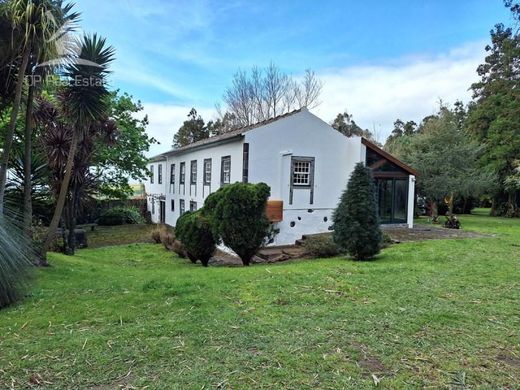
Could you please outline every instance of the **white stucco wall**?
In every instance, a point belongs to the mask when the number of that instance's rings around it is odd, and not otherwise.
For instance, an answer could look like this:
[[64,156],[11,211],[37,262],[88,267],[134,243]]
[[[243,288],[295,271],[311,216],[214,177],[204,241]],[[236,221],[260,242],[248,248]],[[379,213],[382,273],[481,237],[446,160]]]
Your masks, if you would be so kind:
[[[315,234],[329,231],[332,224],[332,214],[347,183],[356,163],[366,159],[366,148],[362,143],[360,137],[347,138],[323,121],[306,110],[302,111],[245,133],[243,137],[229,140],[225,143],[211,145],[207,147],[178,154],[172,153],[166,155],[167,161],[159,162],[151,162],[148,166],[154,165],[155,180],[153,184],[145,182],[147,194],[163,195],[165,199],[166,215],[166,223],[174,226],[180,213],[180,199],[184,199],[186,212],[190,209],[190,201],[197,201],[197,208],[202,207],[206,197],[220,187],[221,161],[222,156],[231,156],[231,183],[242,181],[243,167],[243,143],[249,143],[249,172],[248,181],[252,183],[265,182],[271,187],[271,199],[284,201],[283,220],[275,225],[279,231],[271,245],[292,244],[304,234]],[[313,202],[310,201],[310,189],[294,187],[292,204],[290,200],[291,176],[291,156],[314,158]],[[410,175],[407,220],[409,226],[413,227],[413,214],[415,177]],[[211,186],[203,186],[203,161],[212,158],[212,175]],[[190,185],[191,160],[197,160],[197,186]],[[180,170],[180,162],[186,162],[186,184],[179,186]],[[175,187],[170,186],[170,165],[175,164]],[[163,184],[158,184],[158,164],[163,164]],[[160,209],[157,201],[152,220],[159,223]],[[174,200],[175,210],[171,210],[171,200]],[[148,210],[152,210],[149,197]]]
[[[265,182],[271,186],[271,199],[284,200],[284,220],[276,225],[280,231],[273,244],[278,245],[293,243],[304,234],[327,232],[331,224],[332,212],[337,205],[340,195],[346,186],[350,175],[356,163],[365,159],[360,137],[347,138],[304,109],[302,112],[272,123],[245,134],[245,142],[249,143],[249,182]],[[310,157],[315,158],[313,204],[310,203],[310,189],[293,188],[293,203],[290,205],[291,163],[291,156]]]
[[[157,183],[157,162],[149,163],[148,167],[155,165],[155,185],[150,185],[148,180],[146,184],[147,194],[160,193],[165,196],[166,216],[166,223],[172,226],[175,226],[176,221],[180,214],[180,199],[184,199],[186,212],[190,209],[190,202],[197,202],[197,208],[202,207],[205,199],[210,193],[215,191],[220,187],[221,159],[224,156],[231,156],[231,183],[242,181],[243,153],[243,141],[240,139],[226,143],[206,148],[168,156],[163,169],[163,185],[160,187]],[[204,159],[212,159],[212,169],[211,186],[203,185],[203,165]],[[191,169],[191,160],[197,160],[197,181],[196,185],[190,185]],[[180,166],[183,161],[186,167],[186,177],[184,185],[180,185]],[[175,164],[175,183],[173,187],[170,183],[170,170],[171,164]],[[155,213],[152,217],[152,221],[158,223],[160,217],[158,204],[155,208]],[[175,209],[171,211],[171,204],[172,200],[174,201]],[[148,210],[151,210],[151,205],[149,200]]]

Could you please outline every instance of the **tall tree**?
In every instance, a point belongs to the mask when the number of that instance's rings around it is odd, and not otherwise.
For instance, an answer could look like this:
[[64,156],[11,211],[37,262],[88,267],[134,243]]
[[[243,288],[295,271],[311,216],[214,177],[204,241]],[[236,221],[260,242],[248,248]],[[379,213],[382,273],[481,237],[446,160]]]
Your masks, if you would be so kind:
[[105,86],[108,73],[108,67],[114,57],[114,48],[106,46],[106,40],[94,34],[95,35],[86,35],[81,39],[78,60],[67,67],[65,74],[70,83],[60,92],[60,103],[63,108],[63,114],[73,128],[72,137],[63,179],[58,197],[54,214],[44,240],[41,256],[42,265],[46,265],[46,254],[55,236],[62,214],[69,188],[77,147],[80,140],[89,130],[94,123],[106,117],[107,113],[107,102],[109,93]]
[[313,71],[306,70],[302,80],[297,80],[284,73],[272,62],[267,68],[254,67],[250,72],[239,71],[234,75],[231,86],[226,89],[223,98],[227,112],[233,115],[235,120],[239,126],[247,126],[303,107],[312,108],[318,106],[322,85]]
[[[475,100],[470,109],[467,121],[467,128],[474,138],[486,146],[480,161],[483,166],[491,168],[498,175],[498,186],[494,195],[492,213],[496,215],[520,216],[520,190],[508,185],[508,178],[515,173],[515,162],[520,154],[520,85],[520,33],[511,27],[506,27],[502,24],[497,24],[491,32],[491,44],[486,46],[487,55],[484,63],[478,67],[477,72],[481,78],[479,82],[472,85]],[[518,3],[506,0],[505,5],[510,8],[517,25],[520,21],[520,7]]]
[[[21,38],[19,42],[18,52],[21,59],[20,64],[16,70],[17,76],[14,97],[11,109],[10,123],[5,137],[0,165],[0,213],[3,210],[4,198],[9,158],[12,145],[20,108],[24,81],[31,54],[35,48],[35,45],[40,42],[52,42],[53,37],[61,27],[56,24],[56,17],[57,9],[55,1],[47,0],[11,0],[6,3],[5,10],[12,25],[12,29],[18,31]],[[47,45],[46,51],[56,50],[56,46],[52,45]]]
[[[460,127],[456,112],[442,105],[438,114],[423,122],[420,130],[410,136],[404,136],[399,139],[400,145],[394,149],[399,157],[419,171],[417,179],[417,191],[431,202],[433,213],[436,214],[438,203],[458,197],[480,196],[490,190],[494,183],[494,175],[487,170],[478,166],[477,161],[482,152],[482,147],[470,138],[465,130]],[[451,212],[453,205],[452,200],[449,204]]]
[[189,113],[188,116],[189,119],[185,121],[174,136],[173,141],[173,148],[179,148],[209,137],[210,135],[210,131],[206,125],[203,119],[197,112],[195,108],[192,108]]
[[346,111],[343,113],[339,113],[334,120],[331,125],[335,129],[341,133],[348,137],[358,136],[363,137],[374,140],[373,134],[368,130],[363,130],[354,120],[352,115]]

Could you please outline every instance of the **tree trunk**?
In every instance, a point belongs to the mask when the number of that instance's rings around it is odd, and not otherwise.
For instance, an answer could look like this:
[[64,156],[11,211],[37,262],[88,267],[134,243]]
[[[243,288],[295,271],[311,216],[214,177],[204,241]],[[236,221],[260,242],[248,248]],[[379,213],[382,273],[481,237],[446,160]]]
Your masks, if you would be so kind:
[[75,229],[76,231],[76,218],[77,188],[77,184],[75,183],[70,193],[68,209],[68,227],[69,231],[68,240],[68,250],[66,254],[72,256],[75,254],[76,244]]
[[28,237],[32,237],[32,138],[33,122],[32,118],[33,112],[34,88],[31,82],[29,88],[27,102],[25,125],[24,143],[24,198],[23,217],[24,229]]
[[54,237],[62,214],[66,199],[71,178],[74,163],[74,159],[79,139],[78,129],[74,129],[70,148],[64,175],[54,213],[48,230],[45,236],[41,250],[41,255],[40,264],[44,266],[48,265],[47,258],[47,253]]
[[25,74],[30,56],[30,46],[27,46],[23,54],[21,65],[19,69],[17,82],[15,90],[15,96],[12,107],[10,121],[3,148],[2,158],[0,164],[0,213],[3,213],[6,181],[7,179],[7,173],[10,153],[13,141],[20,106]]

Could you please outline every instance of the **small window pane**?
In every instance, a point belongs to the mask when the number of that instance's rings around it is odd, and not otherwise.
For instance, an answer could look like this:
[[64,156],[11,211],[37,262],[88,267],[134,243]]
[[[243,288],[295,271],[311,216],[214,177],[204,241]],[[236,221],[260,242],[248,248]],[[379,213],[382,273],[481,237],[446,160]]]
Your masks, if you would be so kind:
[[208,159],[204,160],[204,184],[206,185],[210,185],[211,183],[211,175],[212,165],[212,161],[211,159]]
[[230,183],[231,165],[231,158],[230,156],[222,157],[221,183],[224,184],[228,184]]
[[190,211],[192,211],[192,212],[197,210],[197,203],[193,201],[191,201],[190,204]]
[[154,165],[151,165],[150,168],[150,183],[153,184],[154,184]]
[[311,169],[311,161],[295,161],[293,171],[293,185],[298,186],[308,186],[312,183],[310,181]]
[[180,215],[184,214],[185,212],[185,203],[184,199],[180,199],[179,201]]
[[180,166],[180,184],[185,184],[185,164],[183,161]]
[[191,175],[190,179],[190,183],[194,185],[197,181],[197,161],[195,160],[193,161],[191,161],[191,172],[190,170]]
[[162,184],[162,168],[163,168],[162,164],[159,164],[158,167],[158,184]]

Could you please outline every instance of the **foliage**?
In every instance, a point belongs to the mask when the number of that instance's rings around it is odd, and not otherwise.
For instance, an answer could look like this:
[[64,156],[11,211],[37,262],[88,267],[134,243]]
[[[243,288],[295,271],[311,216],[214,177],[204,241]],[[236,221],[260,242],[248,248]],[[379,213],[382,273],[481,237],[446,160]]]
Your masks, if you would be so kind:
[[[426,118],[422,123],[418,130],[410,134],[404,134],[398,139],[394,139],[394,150],[401,159],[419,171],[416,184],[417,192],[436,204],[441,202],[447,197],[453,200],[460,197],[467,198],[471,196],[475,197],[485,193],[491,189],[494,183],[494,175],[486,169],[483,169],[476,163],[482,152],[482,147],[470,138],[467,133],[461,126],[460,113],[445,106],[441,106],[437,115]],[[453,208],[453,202],[449,203]]]
[[147,159],[145,154],[153,144],[158,142],[147,134],[148,116],[139,120],[138,116],[144,109],[140,102],[134,102],[132,97],[126,93],[121,94],[117,91],[112,91],[109,97],[107,116],[113,121],[117,130],[110,142],[106,142],[106,138],[97,138],[95,141],[91,164],[94,173],[99,179],[99,191],[101,195],[111,198],[124,199],[133,193],[129,185],[129,179],[137,181],[145,179],[147,171]]
[[[520,189],[509,186],[508,178],[515,175],[515,162],[520,154],[520,123],[518,119],[520,115],[520,65],[518,59],[520,55],[520,32],[510,27],[506,27],[502,24],[497,24],[491,32],[491,44],[486,46],[487,55],[484,63],[480,65],[477,71],[481,79],[472,85],[475,101],[470,110],[466,126],[475,139],[486,146],[479,161],[482,166],[490,168],[498,177],[497,189],[494,194],[493,213],[499,215],[520,216]],[[520,21],[520,9],[516,3],[511,1],[506,1],[506,6],[510,8],[514,19],[517,25]]]
[[298,81],[283,72],[272,63],[264,69],[253,67],[250,72],[239,71],[234,75],[231,86],[225,90],[223,98],[227,111],[233,118],[237,126],[246,126],[269,119],[302,107],[312,108],[318,105],[323,83],[317,79],[315,72],[307,69],[302,80]]
[[207,217],[203,215],[202,210],[199,210],[195,212],[187,212],[180,218],[181,222],[177,224],[176,230],[177,236],[183,245],[188,254],[201,261],[202,265],[206,267],[216,248],[216,244],[210,223]]
[[15,221],[14,216],[5,209],[6,215],[0,213],[0,308],[10,305],[23,297],[27,287],[30,276],[30,270],[33,258],[31,251],[31,245],[24,234],[22,229]]
[[195,108],[192,108],[188,115],[188,120],[184,121],[183,125],[179,129],[174,136],[173,141],[173,148],[179,148],[209,137],[210,135],[210,130],[206,125],[203,119],[197,112]]
[[164,247],[168,250],[173,250],[175,239],[175,234],[167,229],[165,229],[160,232],[160,240]]
[[353,119],[353,115],[349,114],[346,110],[344,113],[339,113],[331,125],[335,129],[346,136],[349,137],[357,136],[362,137],[375,141],[374,136],[368,129],[364,130],[356,124],[356,123]]
[[325,235],[319,235],[306,238],[304,242],[304,246],[306,253],[310,256],[320,258],[332,257],[336,256],[340,254],[340,250],[329,233]]
[[248,266],[251,259],[257,252],[269,234],[270,224],[265,214],[267,200],[270,194],[270,187],[264,183],[253,184],[247,183],[235,183],[221,188],[207,197],[204,207],[204,215],[209,216],[215,238],[223,241],[224,245],[232,249],[241,259],[244,265]]
[[144,219],[137,208],[133,207],[116,207],[107,210],[101,214],[98,220],[98,224],[104,226],[111,226],[127,224],[139,224],[144,223]]
[[338,247],[345,251],[357,260],[364,260],[372,258],[379,253],[381,247],[382,235],[379,225],[377,210],[375,187],[370,168],[365,167],[360,161],[356,166],[350,178],[346,189],[341,196],[340,201],[333,215],[334,226],[333,238]]

